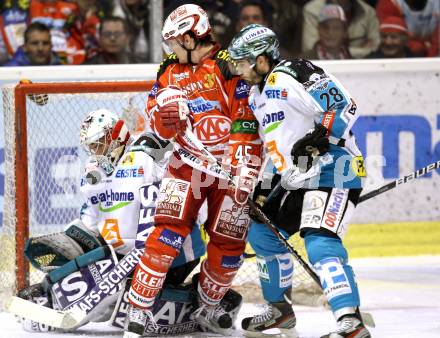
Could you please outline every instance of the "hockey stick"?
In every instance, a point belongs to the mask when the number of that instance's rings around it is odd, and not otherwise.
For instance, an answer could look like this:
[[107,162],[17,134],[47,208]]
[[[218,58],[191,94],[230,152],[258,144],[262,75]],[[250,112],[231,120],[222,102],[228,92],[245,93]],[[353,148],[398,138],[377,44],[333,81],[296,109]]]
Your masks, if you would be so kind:
[[[289,251],[296,259],[298,262],[316,283],[322,291],[322,287],[319,276],[316,273],[303,259],[288,241],[285,237],[276,227],[268,217],[264,214],[256,203],[250,199],[248,199],[247,203],[250,208],[277,237],[286,247]],[[235,182],[230,172],[227,172],[218,161],[207,149],[199,139],[187,128],[185,133],[181,134],[185,141],[195,146],[207,159],[213,168],[214,166],[217,172],[218,172],[233,185],[235,186]],[[365,324],[372,327],[375,327],[375,323],[371,314],[362,312],[360,314]]]
[[[412,172],[391,182],[360,196],[357,203],[361,203],[372,198],[381,194],[397,187],[398,186],[409,182],[433,171],[440,168],[440,160],[436,161],[422,168]],[[282,187],[281,179],[267,197],[266,203],[272,199],[276,197],[281,193],[287,191],[287,190]]]
[[430,164],[420,169],[410,173],[394,181],[382,186],[359,197],[358,204],[385,192],[395,188],[398,186],[420,177],[436,169],[440,169],[440,159],[438,161]]
[[37,322],[57,328],[66,329],[72,329],[84,323],[87,319],[88,314],[100,304],[107,296],[112,295],[117,292],[122,282],[135,268],[144,250],[134,248],[124,256],[113,269],[109,271],[101,281],[91,289],[89,293],[74,303],[67,309],[62,311],[49,308],[15,296],[11,297],[7,304],[7,311],[18,316],[30,319]]

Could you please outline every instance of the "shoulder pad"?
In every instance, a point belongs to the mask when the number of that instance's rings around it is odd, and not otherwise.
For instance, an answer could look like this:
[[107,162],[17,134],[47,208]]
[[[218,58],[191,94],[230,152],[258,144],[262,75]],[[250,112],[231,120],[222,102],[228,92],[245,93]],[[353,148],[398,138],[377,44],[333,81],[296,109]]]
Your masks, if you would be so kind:
[[146,153],[150,156],[157,161],[161,160],[164,156],[164,153],[172,149],[172,145],[170,141],[163,140],[153,133],[144,133],[137,138],[130,146],[127,150],[131,152],[141,151]]
[[274,68],[273,72],[281,72],[289,75],[302,84],[307,87],[310,81],[316,81],[316,80],[327,76],[322,68],[315,65],[311,62],[307,60],[299,58],[300,59],[294,59],[290,61],[283,61]]
[[157,72],[157,79],[164,73],[167,67],[171,64],[173,64],[178,63],[178,59],[176,54],[170,54],[160,63],[159,68]]
[[223,49],[221,49],[214,54],[214,58],[219,68],[221,73],[225,79],[225,80],[229,80],[233,78],[233,75],[230,70],[228,65],[233,62],[227,50]]

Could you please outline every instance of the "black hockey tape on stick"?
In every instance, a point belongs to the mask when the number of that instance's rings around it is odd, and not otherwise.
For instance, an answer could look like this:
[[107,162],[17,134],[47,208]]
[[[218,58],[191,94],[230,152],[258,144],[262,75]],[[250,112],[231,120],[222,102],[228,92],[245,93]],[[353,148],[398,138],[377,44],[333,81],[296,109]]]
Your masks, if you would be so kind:
[[[247,204],[252,210],[263,222],[280,240],[303,268],[322,290],[322,286],[319,277],[316,273],[304,259],[300,255],[288,241],[286,237],[280,232],[268,217],[264,214],[256,203],[250,199],[248,199]],[[194,145],[208,160],[213,168],[214,166],[217,171],[234,185],[235,183],[231,174],[223,169],[222,165],[217,160],[206,148],[200,140],[187,128],[184,134],[181,134],[185,140],[187,142]],[[362,319],[366,325],[374,327],[375,325],[373,317],[368,313],[360,313]]]

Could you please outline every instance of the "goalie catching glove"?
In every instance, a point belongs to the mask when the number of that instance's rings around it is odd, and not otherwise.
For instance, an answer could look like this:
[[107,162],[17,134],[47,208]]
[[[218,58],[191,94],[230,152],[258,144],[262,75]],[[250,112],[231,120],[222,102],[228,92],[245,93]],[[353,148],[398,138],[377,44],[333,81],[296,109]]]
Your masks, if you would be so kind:
[[298,168],[303,172],[307,172],[313,165],[313,161],[319,156],[321,156],[328,152],[329,148],[328,129],[321,124],[315,124],[315,128],[311,130],[303,137],[296,142],[293,146],[291,152],[293,163]]
[[155,120],[158,121],[161,127],[158,131],[161,137],[168,139],[172,138],[178,133],[184,132],[187,126],[187,120],[190,113],[188,105],[188,100],[184,92],[179,88],[175,86],[169,86],[158,91],[155,102],[156,103],[152,108]]

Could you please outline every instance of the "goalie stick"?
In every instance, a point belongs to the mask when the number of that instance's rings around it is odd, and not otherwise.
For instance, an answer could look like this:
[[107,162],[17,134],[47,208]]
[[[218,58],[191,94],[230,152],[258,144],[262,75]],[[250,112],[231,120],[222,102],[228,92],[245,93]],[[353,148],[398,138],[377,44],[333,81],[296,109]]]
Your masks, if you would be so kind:
[[134,248],[125,255],[111,271],[109,271],[101,281],[91,289],[89,293],[63,311],[45,307],[27,300],[14,296],[7,302],[7,311],[17,316],[27,318],[37,322],[61,329],[72,329],[84,323],[87,319],[88,314],[100,304],[107,296],[111,295],[120,290],[122,281],[134,270],[143,252],[142,249]]
[[[322,290],[322,286],[319,277],[316,273],[292,246],[285,237],[276,227],[268,217],[264,214],[256,203],[250,199],[248,199],[247,203],[254,213],[256,213],[263,222],[279,239],[296,259],[298,262],[316,283]],[[181,134],[185,140],[187,142],[195,146],[207,159],[214,168],[226,179],[235,186],[235,181],[231,174],[225,170],[215,157],[210,153],[199,139],[187,128],[185,133]],[[372,314],[361,312],[362,319],[367,326],[375,327],[375,323]]]

